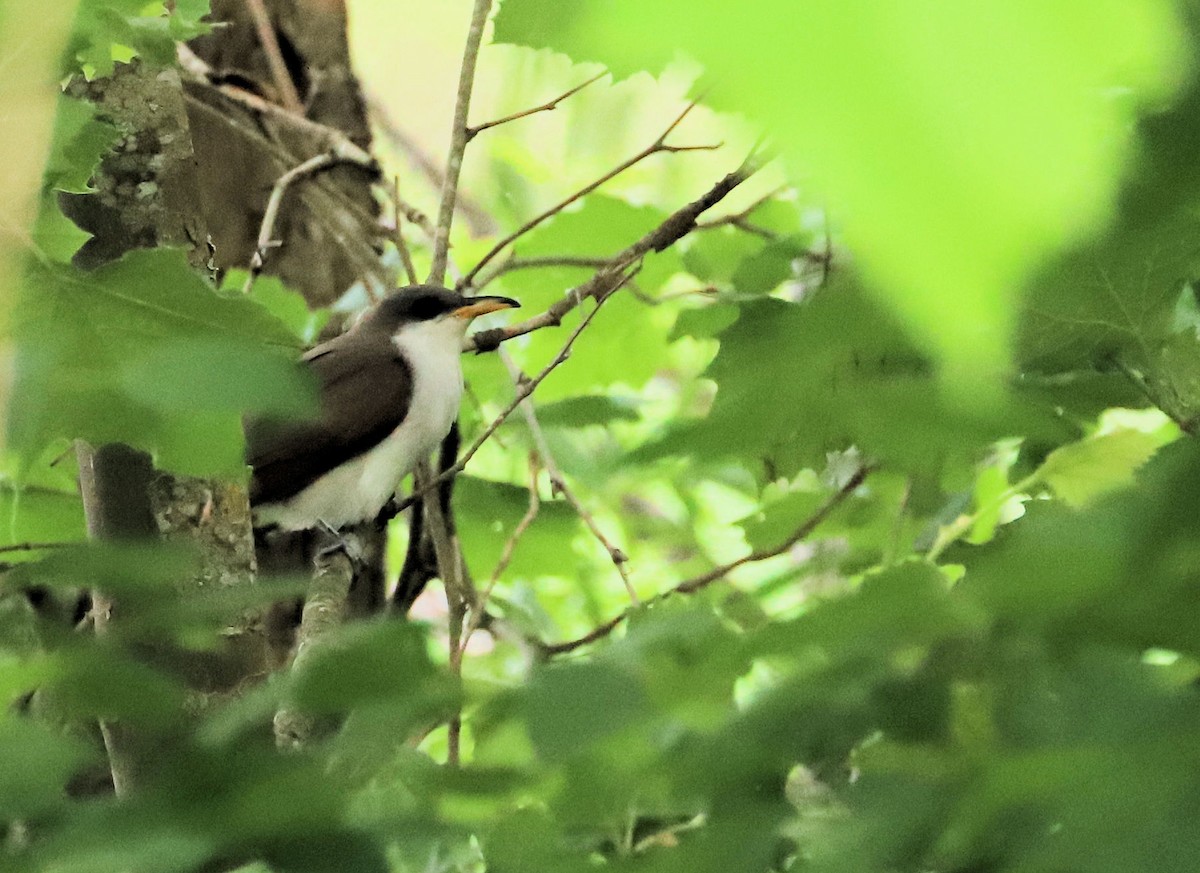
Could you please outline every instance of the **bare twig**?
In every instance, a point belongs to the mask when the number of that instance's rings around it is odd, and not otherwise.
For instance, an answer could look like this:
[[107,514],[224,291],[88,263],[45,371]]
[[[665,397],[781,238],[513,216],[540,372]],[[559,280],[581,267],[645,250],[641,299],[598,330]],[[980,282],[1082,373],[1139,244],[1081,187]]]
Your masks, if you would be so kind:
[[467,138],[468,142],[481,132],[504,124],[539,113],[556,109],[559,103],[572,96],[609,73],[603,71],[590,79],[572,88],[549,101],[534,107],[518,112],[475,126],[467,128]]
[[[457,675],[461,674],[461,643],[464,619],[469,608],[474,611],[477,598],[468,578],[460,547],[439,499],[425,501],[426,528],[433,542],[438,569],[447,601],[449,664],[451,671]],[[460,759],[461,712],[456,712],[448,724],[448,765],[458,767]],[[428,462],[422,462],[414,472],[414,481],[417,487],[425,487],[428,482],[436,486]]]
[[[743,557],[719,566],[708,572],[686,580],[648,600],[647,605],[662,601],[675,594],[692,594],[723,578],[736,569],[746,564],[770,559],[784,554],[812,533],[830,514],[856,491],[875,468],[869,465],[861,467],[823,504],[815,511],[780,545],[767,549],[758,549]],[[539,643],[539,649],[543,655],[550,656],[567,653],[608,636],[635,612],[632,607],[623,611],[579,638],[559,643]]]
[[502,275],[519,270],[560,267],[599,268],[610,264],[612,259],[607,257],[569,256],[548,256],[523,258],[511,257],[479,276],[473,286],[480,290]]
[[[621,578],[633,606],[640,606],[640,600],[632,584],[626,566],[629,557],[604,535],[594,517],[568,486],[550,450],[530,399],[527,398],[518,405],[533,438],[534,444],[541,457],[551,483],[552,493],[561,495],[571,506],[595,538],[605,550]],[[502,349],[500,353],[503,361],[518,388],[528,379],[507,353]]]
[[304,108],[291,76],[284,61],[276,35],[268,13],[262,0],[245,0],[247,8],[253,20],[256,31],[282,104],[288,111],[303,116]]
[[651,156],[663,152],[679,152],[717,149],[720,145],[694,146],[670,146],[664,142],[697,104],[693,101],[675,118],[653,143],[638,153],[550,208],[531,219],[497,242],[456,285],[458,291],[469,287],[482,268],[516,240],[559,212],[625,171]]
[[609,276],[610,290],[606,294],[596,295],[596,306],[585,314],[579,325],[573,330],[556,356],[534,377],[518,387],[512,400],[483,431],[453,466],[445,470],[440,476],[421,488],[414,487],[413,493],[398,503],[397,513],[403,510],[432,490],[443,481],[448,480],[462,471],[470,460],[525,398],[531,395],[538,385],[556,368],[566,360],[576,339],[591,322],[606,299],[632,276],[632,272]]
[[469,133],[467,122],[476,64],[485,26],[491,7],[491,0],[475,0],[463,56],[453,122],[451,145],[448,153],[434,240],[433,261],[429,278],[431,284],[442,284],[445,277],[450,231],[454,214],[460,173]]
[[660,225],[611,258],[588,282],[574,288],[539,315],[513,325],[477,332],[464,341],[464,350],[482,352],[495,350],[503,342],[545,327],[560,325],[563,317],[581,302],[605,287],[603,279],[609,272],[635,262],[648,253],[663,251],[694,229],[697,217],[718,202],[755,172],[758,166],[748,161],[737,170],[728,174],[711,187],[705,194],[677,210]]
[[540,510],[540,496],[538,488],[538,479],[540,471],[539,459],[536,453],[531,453],[529,461],[530,472],[529,497],[529,505],[525,514],[515,527],[503,547],[500,558],[487,584],[478,599],[477,605],[471,612],[469,621],[463,633],[459,649],[459,658],[464,654],[473,634],[481,625],[486,615],[486,605],[500,577],[511,563],[517,544],[536,518]]
[[8,553],[47,550],[72,547],[84,544],[81,542],[23,542],[0,546],[0,553]]
[[[336,149],[313,156],[284,173],[277,179],[270,194],[260,227],[255,249],[250,262],[247,276],[242,291],[247,295],[251,290],[255,280],[264,267],[266,255],[269,250],[280,246],[281,242],[273,240],[274,228],[283,199],[289,187],[297,181],[340,163],[355,163],[360,165],[361,151],[356,145],[353,150],[348,152]],[[371,167],[375,162],[367,155]]]
[[[176,43],[176,54],[187,81],[202,88],[208,92],[220,94],[224,99],[234,102],[255,113],[261,115],[302,136],[316,148],[328,151],[335,150],[345,154],[350,162],[377,170],[374,160],[366,150],[356,144],[341,130],[295,114],[248,91],[228,84],[217,84],[212,81],[213,71],[204,60],[200,58],[184,43]],[[272,143],[273,149],[285,155],[290,161],[295,159]]]
[[777,239],[778,235],[772,231],[754,224],[749,219],[753,212],[785,190],[786,186],[780,186],[757,199],[743,210],[706,221],[696,223],[696,230],[707,230],[727,226],[732,226],[744,231],[761,237],[768,240]]
[[402,202],[399,191],[399,176],[395,175],[393,181],[392,196],[395,226],[394,233],[394,241],[404,267],[405,273],[410,284],[417,285],[419,281],[409,248],[403,234],[403,228],[404,212],[401,206]]

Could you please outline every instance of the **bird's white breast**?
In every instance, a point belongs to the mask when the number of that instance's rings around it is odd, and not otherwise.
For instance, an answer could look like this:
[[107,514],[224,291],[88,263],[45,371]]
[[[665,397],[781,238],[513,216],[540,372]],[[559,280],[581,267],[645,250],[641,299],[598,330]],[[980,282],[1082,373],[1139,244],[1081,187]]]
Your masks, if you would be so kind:
[[408,413],[399,426],[375,447],[323,475],[284,504],[272,509],[270,519],[284,529],[308,528],[316,517],[334,529],[375,517],[417,463],[428,457],[447,435],[458,413],[463,387],[460,352],[464,326],[459,319],[449,318],[431,322],[421,322],[404,327],[393,339],[410,366],[413,380],[413,391]]

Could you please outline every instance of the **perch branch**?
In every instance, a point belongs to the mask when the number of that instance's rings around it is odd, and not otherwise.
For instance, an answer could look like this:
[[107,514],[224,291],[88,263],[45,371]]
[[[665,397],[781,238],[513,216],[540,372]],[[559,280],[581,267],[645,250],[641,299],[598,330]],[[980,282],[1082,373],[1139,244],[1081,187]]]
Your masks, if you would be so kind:
[[679,152],[717,149],[720,145],[692,146],[668,146],[665,141],[697,104],[693,101],[675,118],[652,144],[550,208],[531,219],[496,243],[457,284],[457,291],[469,288],[482,268],[516,240],[565,208],[652,155],[662,152]]
[[[310,586],[307,592],[297,635],[297,647],[292,669],[299,670],[311,659],[313,649],[324,644],[326,637],[344,622],[346,605],[354,575],[352,563],[344,549],[336,549],[324,553],[317,558]],[[283,749],[301,749],[317,734],[318,722],[314,715],[286,705],[275,713],[273,728],[277,746]]]
[[606,75],[608,71],[604,71],[563,93],[549,101],[534,107],[527,109],[472,127],[468,127],[466,136],[468,142],[483,131],[523,118],[542,112],[553,111],[560,103]]
[[[636,607],[640,605],[640,600],[630,580],[626,566],[628,558],[624,551],[614,545],[604,534],[593,516],[568,486],[550,450],[530,399],[526,399],[519,404],[519,408],[531,433],[536,448],[546,469],[551,486],[551,493],[561,495],[571,506],[595,538],[605,550],[623,582],[632,605]],[[519,388],[528,378],[505,351],[501,350],[501,357],[514,382],[514,387]]]
[[441,285],[445,277],[450,233],[454,212],[460,173],[469,133],[467,122],[476,64],[486,23],[491,7],[491,0],[475,0],[462,60],[452,131],[451,145],[448,153],[434,240],[434,250],[429,280],[431,284]]
[[[784,554],[812,533],[830,514],[856,491],[875,468],[869,465],[861,467],[781,544],[772,548],[755,550],[747,555],[719,566],[708,572],[688,579],[650,599],[646,605],[660,602],[675,594],[690,594],[700,590],[721,579],[745,564],[763,561]],[[623,611],[579,638],[559,643],[539,643],[538,648],[543,655],[550,656],[567,653],[608,636],[635,612],[632,607]]]
[[290,112],[299,115],[304,115],[304,108],[291,76],[284,61],[274,28],[262,0],[246,0],[246,5],[254,24],[261,45],[264,51],[273,80],[279,93],[282,105]]

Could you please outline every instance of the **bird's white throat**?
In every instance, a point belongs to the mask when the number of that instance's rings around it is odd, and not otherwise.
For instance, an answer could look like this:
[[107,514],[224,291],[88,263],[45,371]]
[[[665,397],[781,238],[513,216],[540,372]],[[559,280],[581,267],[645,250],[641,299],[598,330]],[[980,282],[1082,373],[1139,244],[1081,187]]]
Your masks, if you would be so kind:
[[413,384],[412,399],[406,417],[384,440],[358,457],[329,471],[285,503],[271,506],[268,518],[284,529],[301,529],[310,526],[314,517],[335,529],[375,517],[395,492],[403,478],[443,441],[457,416],[463,389],[460,354],[468,321],[450,316],[404,325],[392,338],[411,369]]

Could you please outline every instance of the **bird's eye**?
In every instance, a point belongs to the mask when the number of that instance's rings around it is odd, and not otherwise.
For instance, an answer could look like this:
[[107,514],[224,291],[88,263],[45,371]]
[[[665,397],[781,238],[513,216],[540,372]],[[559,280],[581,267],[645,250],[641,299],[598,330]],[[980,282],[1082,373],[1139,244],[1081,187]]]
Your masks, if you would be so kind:
[[415,320],[430,320],[437,317],[445,311],[445,308],[441,301],[434,297],[429,296],[419,298],[413,302],[411,311],[412,315]]

